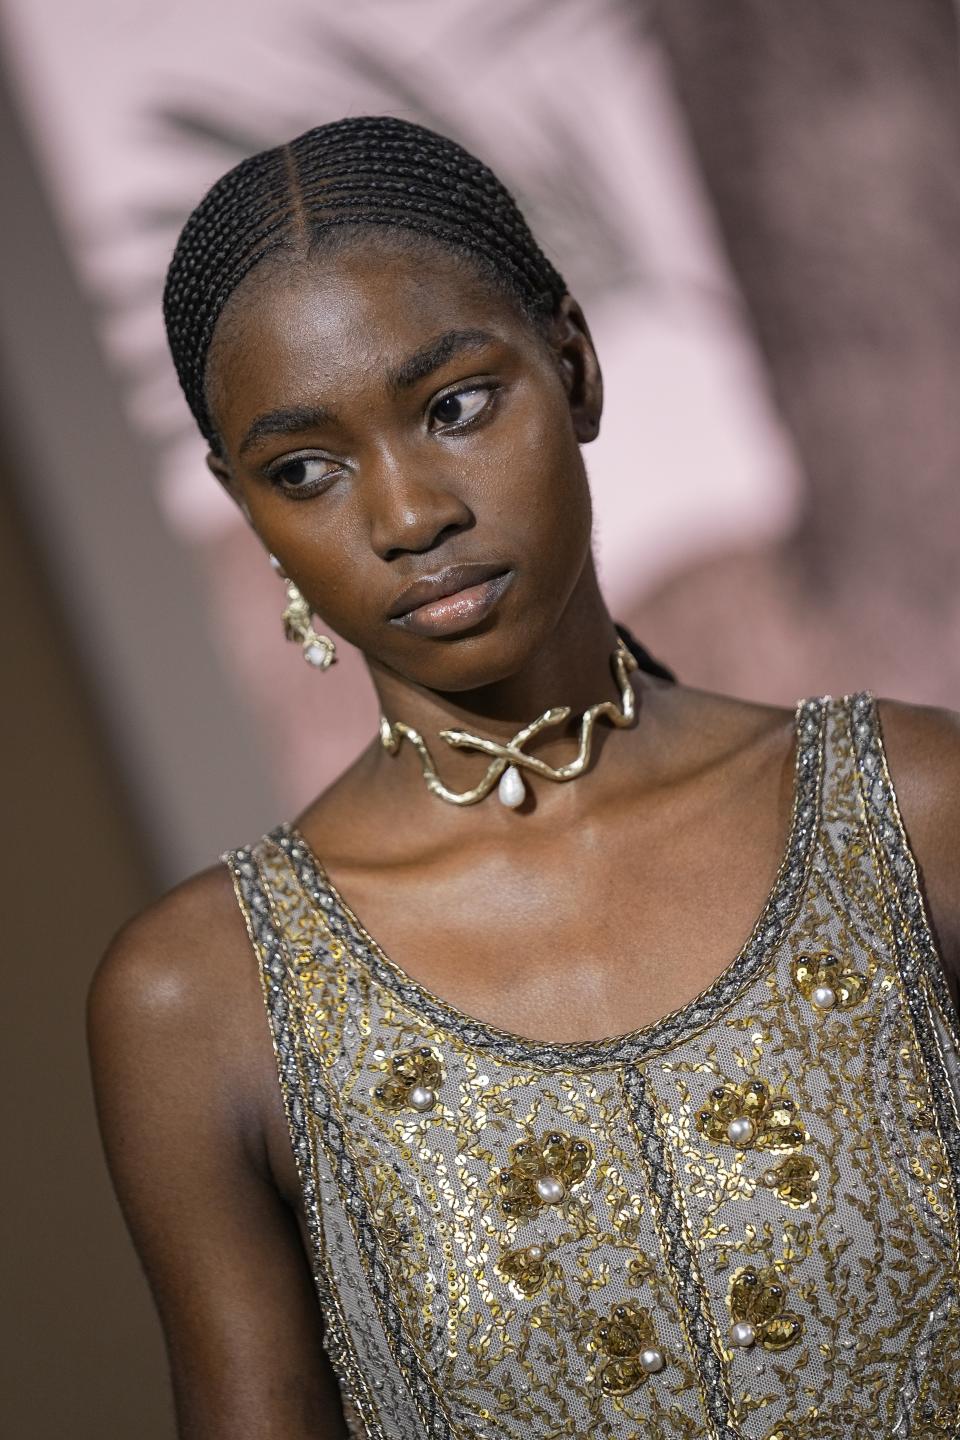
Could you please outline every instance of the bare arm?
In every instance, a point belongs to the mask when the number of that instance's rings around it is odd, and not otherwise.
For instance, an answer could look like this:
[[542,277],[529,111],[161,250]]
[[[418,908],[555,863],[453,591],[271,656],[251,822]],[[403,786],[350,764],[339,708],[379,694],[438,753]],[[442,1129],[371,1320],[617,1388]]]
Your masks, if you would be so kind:
[[899,798],[904,823],[921,870],[928,906],[955,996],[960,992],[960,715],[944,710],[883,701],[879,707],[892,778]]
[[296,1220],[270,1172],[271,1137],[286,1131],[255,967],[226,871],[220,867],[188,882],[123,929],[104,958],[91,991],[89,1019],[93,1072],[104,1144],[118,1197],[156,1299],[167,1341],[181,1440],[339,1440],[347,1434],[334,1377],[321,1347],[321,1318]]

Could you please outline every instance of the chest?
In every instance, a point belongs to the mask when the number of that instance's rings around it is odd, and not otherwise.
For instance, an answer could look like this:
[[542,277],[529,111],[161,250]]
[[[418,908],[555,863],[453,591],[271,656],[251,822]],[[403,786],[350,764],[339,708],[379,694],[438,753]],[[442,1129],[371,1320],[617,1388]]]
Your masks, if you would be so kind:
[[631,807],[592,833],[574,826],[523,836],[521,816],[509,844],[467,845],[424,866],[356,868],[337,876],[343,894],[384,951],[419,983],[473,1016],[535,1038],[561,1040],[597,1038],[649,1023],[701,991],[739,953],[762,911],[790,841],[792,798],[768,783],[725,805],[668,796],[644,807]]

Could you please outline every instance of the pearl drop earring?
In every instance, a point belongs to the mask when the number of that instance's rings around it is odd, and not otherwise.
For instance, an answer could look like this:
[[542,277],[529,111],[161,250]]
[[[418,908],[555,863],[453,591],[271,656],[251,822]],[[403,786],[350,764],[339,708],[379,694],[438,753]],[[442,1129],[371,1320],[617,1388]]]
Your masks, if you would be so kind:
[[315,631],[312,626],[312,611],[307,601],[294,582],[287,577],[277,557],[270,553],[269,559],[272,567],[285,583],[287,603],[282,615],[283,630],[286,639],[301,646],[304,660],[313,667],[323,670],[327,669],[336,661],[336,648],[332,639]]

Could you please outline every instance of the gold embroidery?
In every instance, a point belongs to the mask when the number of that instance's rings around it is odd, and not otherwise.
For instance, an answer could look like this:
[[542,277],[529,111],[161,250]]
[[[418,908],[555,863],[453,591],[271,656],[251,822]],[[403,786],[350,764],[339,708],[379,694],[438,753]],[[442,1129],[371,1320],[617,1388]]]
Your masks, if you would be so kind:
[[550,1131],[540,1140],[524,1140],[511,1147],[508,1165],[499,1172],[497,1183],[503,1212],[509,1217],[524,1220],[535,1216],[543,1207],[562,1204],[569,1190],[584,1178],[592,1162],[593,1148],[589,1142],[573,1139],[558,1131]]
[[772,1093],[766,1082],[757,1078],[740,1083],[728,1081],[710,1091],[706,1104],[697,1114],[697,1129],[711,1141],[734,1145],[738,1149],[755,1148],[772,1151],[796,1150],[805,1142],[805,1133],[796,1116],[796,1105],[789,1097]]
[[593,1347],[607,1357],[598,1372],[600,1386],[604,1393],[613,1396],[622,1396],[632,1393],[651,1375],[663,1368],[666,1359],[657,1343],[657,1338],[650,1312],[630,1302],[614,1306],[609,1316],[596,1327],[593,1338]]
[[426,1045],[415,1049],[398,1052],[390,1059],[388,1078],[376,1086],[373,1092],[376,1099],[387,1109],[396,1111],[407,1109],[424,1112],[433,1108],[437,1099],[437,1090],[442,1082],[442,1068],[432,1049]]
[[760,1177],[761,1184],[774,1191],[782,1201],[794,1208],[804,1208],[815,1203],[816,1199],[815,1185],[819,1177],[819,1172],[813,1160],[804,1155],[789,1155],[776,1166],[766,1169]]
[[930,1133],[923,1136],[919,1141],[916,1155],[908,1162],[911,1173],[921,1182],[928,1204],[935,1213],[946,1219],[949,1210],[951,1183],[949,1168],[938,1139],[934,1134]]
[[535,1244],[521,1249],[510,1250],[503,1253],[496,1268],[501,1277],[513,1284],[526,1298],[532,1298],[544,1287],[548,1277],[547,1246]]
[[[759,1271],[752,1265],[737,1270],[731,1279],[728,1298],[732,1327],[745,1326],[753,1330],[753,1339],[765,1349],[777,1352],[790,1348],[799,1341],[803,1328],[802,1317],[785,1309],[787,1292],[776,1270],[771,1269]],[[753,1343],[746,1334],[742,1343]]]
[[867,978],[848,965],[843,964],[832,950],[822,950],[815,953],[802,952],[793,963],[791,969],[793,983],[800,994],[817,1009],[828,1010],[834,1007],[845,1010],[861,1003],[867,993]]

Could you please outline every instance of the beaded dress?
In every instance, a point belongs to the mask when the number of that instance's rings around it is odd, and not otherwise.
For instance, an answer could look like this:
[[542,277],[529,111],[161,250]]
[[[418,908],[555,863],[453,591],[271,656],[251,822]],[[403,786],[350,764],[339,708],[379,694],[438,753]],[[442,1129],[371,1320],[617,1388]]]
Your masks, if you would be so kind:
[[226,857],[257,958],[299,1176],[326,1339],[352,1433],[373,1440],[557,1440],[561,1437],[674,1440],[943,1440],[960,1435],[960,1096],[954,1014],[890,779],[873,698],[865,694],[799,704],[793,830],[769,900],[739,956],[692,1002],[644,1029],[597,1043],[535,1043],[482,1024],[433,996],[386,958],[338,894],[300,834],[289,824]]

